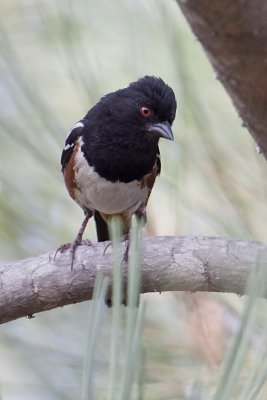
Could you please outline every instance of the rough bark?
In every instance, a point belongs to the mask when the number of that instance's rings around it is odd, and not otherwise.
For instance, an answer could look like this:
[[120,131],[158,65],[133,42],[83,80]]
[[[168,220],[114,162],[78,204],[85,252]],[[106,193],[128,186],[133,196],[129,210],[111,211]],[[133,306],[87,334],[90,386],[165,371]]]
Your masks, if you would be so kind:
[[[158,237],[146,238],[143,242],[141,274],[141,292],[186,291],[199,291],[230,292],[244,295],[246,282],[249,274],[256,262],[259,253],[267,255],[267,245],[261,242],[236,240],[228,238],[222,238],[190,236],[191,237]],[[35,313],[69,304],[91,299],[96,275],[99,272],[111,277],[112,273],[112,252],[111,245],[107,250],[105,256],[102,255],[107,243],[100,243],[94,246],[82,246],[77,250],[73,272],[70,268],[69,251],[58,255],[54,262],[54,252],[16,262],[0,267],[0,324],[24,316],[31,316]],[[124,279],[126,279],[126,266],[123,270]],[[267,296],[267,275],[266,278],[266,291],[264,295]]]
[[242,0],[237,1],[227,0],[177,0],[193,31],[201,42],[217,74],[230,96],[242,119],[257,143],[267,159],[267,63],[267,2],[263,0]]

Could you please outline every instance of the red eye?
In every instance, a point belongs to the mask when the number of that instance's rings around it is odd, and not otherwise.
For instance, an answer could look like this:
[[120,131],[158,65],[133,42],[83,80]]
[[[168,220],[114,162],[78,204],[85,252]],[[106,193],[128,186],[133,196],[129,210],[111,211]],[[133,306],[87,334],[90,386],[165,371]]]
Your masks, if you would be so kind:
[[152,113],[152,111],[147,107],[141,107],[140,110],[141,115],[145,118],[148,118]]

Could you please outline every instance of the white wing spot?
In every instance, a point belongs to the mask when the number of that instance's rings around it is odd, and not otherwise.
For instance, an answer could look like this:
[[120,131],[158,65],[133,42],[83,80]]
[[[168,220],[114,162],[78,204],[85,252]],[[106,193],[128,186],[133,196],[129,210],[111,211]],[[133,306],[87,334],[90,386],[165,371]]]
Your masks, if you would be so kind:
[[66,151],[70,148],[74,147],[74,143],[70,144],[67,144],[64,148],[65,152]]
[[79,121],[80,122],[78,122],[73,126],[69,132],[68,132],[67,136],[66,140],[67,139],[74,129],[75,131],[75,129],[80,127],[83,128],[84,126],[84,124],[83,123]]

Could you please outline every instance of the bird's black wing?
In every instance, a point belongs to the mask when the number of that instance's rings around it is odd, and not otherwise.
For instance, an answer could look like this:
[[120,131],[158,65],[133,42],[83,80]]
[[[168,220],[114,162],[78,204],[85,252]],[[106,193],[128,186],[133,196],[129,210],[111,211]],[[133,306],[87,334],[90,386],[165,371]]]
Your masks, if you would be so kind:
[[[79,120],[74,126],[69,133],[66,139],[65,144],[61,157],[61,161],[62,171],[64,171],[64,169],[70,160],[76,143],[78,138],[82,135],[84,127],[84,122]],[[99,212],[95,211],[94,216],[96,225],[97,235],[98,241],[105,241],[109,240],[108,227],[106,223],[102,218]]]
[[74,125],[74,126],[69,133],[66,139],[65,144],[61,157],[61,160],[62,172],[70,159],[75,145],[77,140],[82,134],[82,132],[84,128],[84,124],[81,120]]

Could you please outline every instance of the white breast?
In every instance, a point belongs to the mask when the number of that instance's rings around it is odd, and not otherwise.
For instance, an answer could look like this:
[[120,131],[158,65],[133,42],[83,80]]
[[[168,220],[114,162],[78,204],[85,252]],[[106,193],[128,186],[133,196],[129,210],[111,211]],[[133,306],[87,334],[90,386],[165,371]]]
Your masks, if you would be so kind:
[[76,155],[75,172],[75,177],[77,188],[75,194],[77,203],[83,208],[87,208],[91,210],[97,210],[106,214],[114,214],[121,213],[126,211],[130,214],[134,214],[139,209],[145,207],[149,192],[148,187],[141,187],[140,183],[136,180],[128,183],[116,182],[111,182],[99,176],[93,167],[89,166],[85,160],[81,150],[82,140],[80,137],[80,147]]

